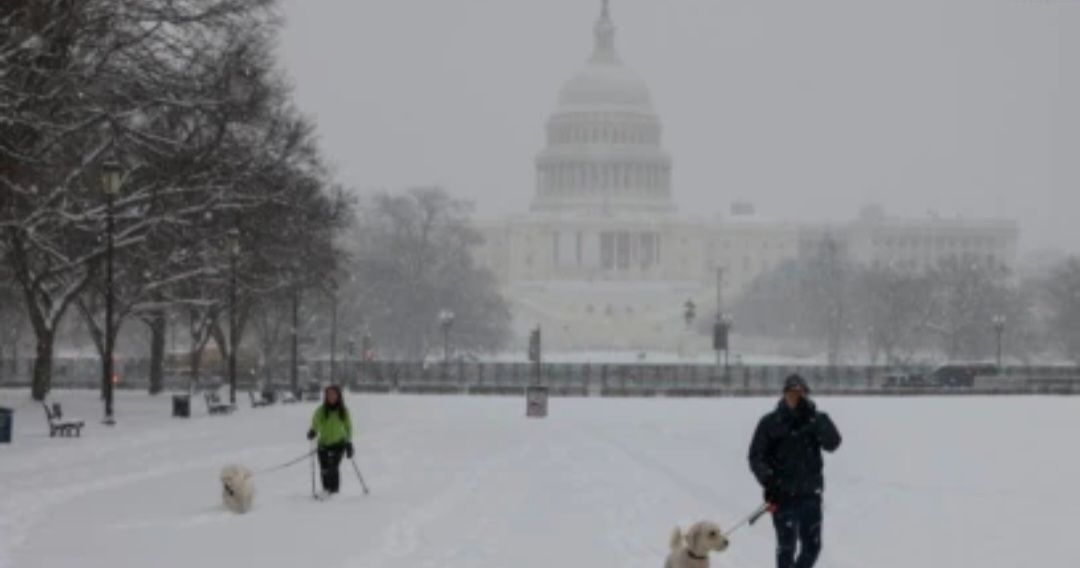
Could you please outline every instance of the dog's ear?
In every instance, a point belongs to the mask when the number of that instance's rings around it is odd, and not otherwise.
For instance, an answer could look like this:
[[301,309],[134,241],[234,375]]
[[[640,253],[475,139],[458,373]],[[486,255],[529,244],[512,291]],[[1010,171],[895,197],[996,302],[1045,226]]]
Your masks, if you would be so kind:
[[687,546],[690,550],[695,551],[699,550],[699,545],[702,535],[702,526],[699,524],[695,524],[690,529],[686,535]]
[[673,531],[669,543],[669,548],[672,550],[676,550],[681,549],[684,545],[684,539],[683,534],[680,528],[676,527]]

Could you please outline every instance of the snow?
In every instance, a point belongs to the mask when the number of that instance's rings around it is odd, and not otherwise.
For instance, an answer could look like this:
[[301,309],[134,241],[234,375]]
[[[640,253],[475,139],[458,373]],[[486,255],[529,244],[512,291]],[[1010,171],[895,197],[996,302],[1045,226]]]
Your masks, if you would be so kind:
[[[258,470],[291,460],[308,450],[303,437],[313,404],[251,410],[246,403],[233,417],[207,417],[201,400],[192,401],[196,416],[187,421],[169,418],[169,398],[123,392],[117,399],[118,426],[111,430],[97,423],[101,405],[92,392],[56,392],[67,416],[88,420],[82,439],[48,439],[41,407],[29,401],[27,391],[0,391],[0,405],[16,408],[15,443],[0,448],[0,566],[22,568],[97,566],[123,568],[251,565],[262,568],[415,566],[419,567],[520,568],[564,566],[660,567],[671,528],[707,517],[729,527],[758,505],[759,494],[744,460],[754,423],[774,402],[766,399],[672,400],[553,399],[548,420],[525,420],[523,399],[513,398],[347,396],[356,420],[358,462],[373,493],[365,498],[348,464],[343,469],[343,494],[324,504],[310,499],[310,464],[258,475],[255,511],[239,517],[221,509],[217,476],[221,466],[237,461]],[[1080,495],[1074,489],[1080,461],[1071,451],[1080,422],[1080,402],[1075,398],[819,399],[846,436],[840,451],[827,459],[825,550],[819,566],[894,568],[946,566],[1010,567],[1079,565],[1080,553],[1071,540],[1080,514]],[[714,557],[714,567],[771,567],[773,533],[767,522],[735,533],[730,552]]]

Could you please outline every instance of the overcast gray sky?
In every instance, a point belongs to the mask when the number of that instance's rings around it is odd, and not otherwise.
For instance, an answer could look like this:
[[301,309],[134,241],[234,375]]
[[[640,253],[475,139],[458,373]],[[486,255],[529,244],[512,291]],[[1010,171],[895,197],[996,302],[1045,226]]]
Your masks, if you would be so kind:
[[[1019,218],[1023,226],[1022,248],[1080,248],[1080,0],[611,0],[624,62],[647,80],[665,128],[665,145],[675,158],[674,191],[682,212],[719,213],[734,199],[752,200],[763,215],[780,219],[846,219],[867,203],[882,203],[892,214]],[[525,211],[534,188],[533,157],[544,146],[543,127],[562,83],[578,70],[589,55],[600,0],[285,0],[285,29],[281,50],[302,110],[317,120],[324,148],[344,183],[362,190],[438,183],[475,202],[484,216]]]

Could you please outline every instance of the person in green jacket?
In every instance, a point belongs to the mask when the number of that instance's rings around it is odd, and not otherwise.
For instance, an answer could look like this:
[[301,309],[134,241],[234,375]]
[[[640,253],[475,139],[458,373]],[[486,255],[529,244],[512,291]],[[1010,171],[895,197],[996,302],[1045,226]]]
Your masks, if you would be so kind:
[[307,434],[309,440],[317,439],[317,451],[324,497],[338,493],[340,486],[340,478],[339,469],[343,456],[352,459],[354,450],[351,440],[352,428],[349,412],[343,401],[341,389],[337,386],[332,385],[325,388],[323,402],[316,410],[313,416],[311,426]]

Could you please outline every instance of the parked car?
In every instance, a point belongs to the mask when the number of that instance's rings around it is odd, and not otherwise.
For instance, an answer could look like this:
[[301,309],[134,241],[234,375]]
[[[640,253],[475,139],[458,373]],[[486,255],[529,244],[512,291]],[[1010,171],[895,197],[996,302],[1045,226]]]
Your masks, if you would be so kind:
[[988,363],[976,363],[954,362],[941,365],[933,370],[930,375],[930,382],[936,386],[955,388],[969,388],[974,386],[976,376],[1000,376],[1000,371],[996,365]]
[[929,386],[925,376],[919,374],[899,371],[901,372],[889,372],[883,376],[883,386],[887,388],[919,388]]

